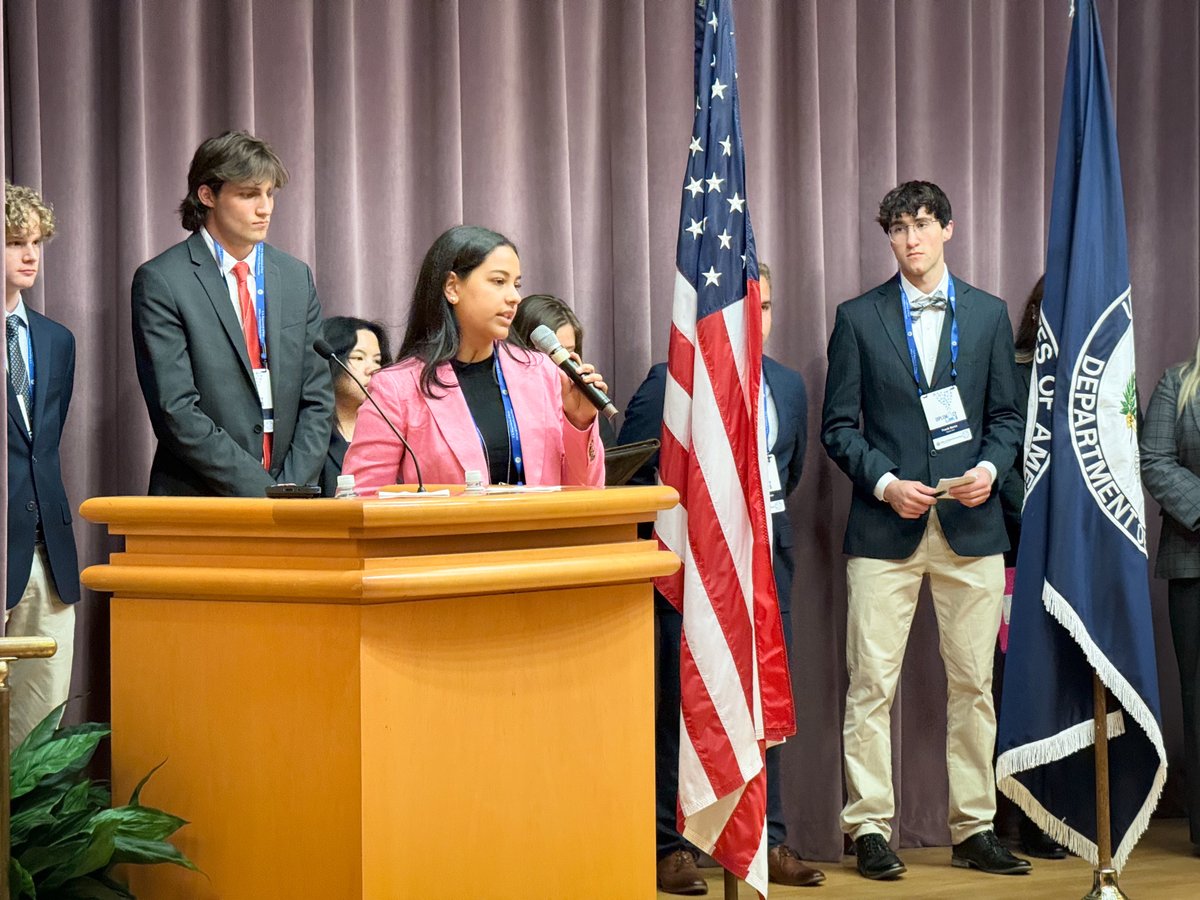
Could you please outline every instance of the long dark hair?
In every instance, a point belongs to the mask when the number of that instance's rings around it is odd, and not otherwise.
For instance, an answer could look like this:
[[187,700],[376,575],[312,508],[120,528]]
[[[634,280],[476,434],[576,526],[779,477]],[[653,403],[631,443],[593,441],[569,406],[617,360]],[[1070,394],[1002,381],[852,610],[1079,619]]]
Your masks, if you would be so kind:
[[1040,314],[1044,291],[1044,285],[1045,275],[1043,274],[1032,289],[1024,307],[1021,319],[1014,342],[1016,362],[1025,364],[1033,361],[1037,340],[1037,335],[1040,323]]
[[561,299],[548,294],[537,294],[524,297],[520,302],[510,330],[510,341],[527,350],[533,349],[529,334],[540,325],[545,325],[555,332],[563,326],[570,326],[575,332],[575,351],[582,359],[584,331],[582,324],[572,309]]
[[451,228],[438,237],[425,255],[412,296],[406,330],[399,352],[399,361],[417,357],[424,363],[420,379],[422,392],[432,397],[434,386],[444,389],[451,387],[437,376],[437,367],[455,358],[459,350],[461,338],[458,322],[444,292],[445,283],[451,273],[464,280],[499,246],[508,246],[517,254],[515,244],[499,233],[479,226],[460,225]]
[[[349,316],[334,316],[324,320],[322,324],[322,335],[338,357],[345,362],[356,345],[359,330],[366,330],[374,334],[380,344],[381,366],[387,366],[391,363],[390,344],[385,327],[382,323]],[[334,381],[350,377],[334,361],[330,360],[331,375]]]

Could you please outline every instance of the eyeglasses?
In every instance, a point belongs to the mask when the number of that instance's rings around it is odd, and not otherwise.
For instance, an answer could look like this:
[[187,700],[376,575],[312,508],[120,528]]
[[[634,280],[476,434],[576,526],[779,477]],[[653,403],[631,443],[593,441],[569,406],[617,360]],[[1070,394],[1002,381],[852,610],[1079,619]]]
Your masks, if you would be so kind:
[[906,224],[898,222],[891,225],[887,232],[891,241],[897,243],[907,240],[910,230],[915,230],[918,237],[924,237],[932,233],[930,229],[939,224],[937,220],[932,218],[920,218],[910,224]]

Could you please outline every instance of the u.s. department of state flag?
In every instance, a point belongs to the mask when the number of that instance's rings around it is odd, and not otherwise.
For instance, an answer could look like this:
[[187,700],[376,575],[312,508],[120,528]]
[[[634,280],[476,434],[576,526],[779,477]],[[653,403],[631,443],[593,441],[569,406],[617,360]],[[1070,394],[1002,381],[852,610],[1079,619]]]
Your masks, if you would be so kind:
[[1031,387],[1025,458],[1026,498],[1017,566],[999,731],[998,784],[1045,832],[1095,865],[1098,852],[1094,785],[1093,670],[1120,705],[1108,715],[1113,865],[1120,870],[1148,824],[1164,784],[1166,771],[1149,594],[1145,520],[1139,466],[1133,324],[1125,222],[1116,136],[1098,17],[1092,0],[1079,0],[1071,33],[1053,189],[1044,298]]
[[658,582],[659,591],[682,612],[679,798],[681,834],[764,895],[768,889],[764,743],[794,733],[794,718],[782,628],[775,591],[766,500],[768,463],[759,415],[761,407],[761,315],[757,264],[747,205],[743,145],[739,119],[733,20],[730,0],[708,0],[698,5],[696,21],[696,110],[682,197],[660,463],[661,481],[678,489],[681,504],[656,519],[659,542],[682,558],[680,572]]

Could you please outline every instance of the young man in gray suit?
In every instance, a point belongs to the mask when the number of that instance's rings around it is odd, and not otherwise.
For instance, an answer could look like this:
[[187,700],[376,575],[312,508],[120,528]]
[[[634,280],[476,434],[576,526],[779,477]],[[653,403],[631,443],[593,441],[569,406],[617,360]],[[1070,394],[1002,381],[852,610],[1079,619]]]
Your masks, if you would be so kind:
[[995,793],[992,764],[996,725],[991,689],[993,650],[1001,615],[1007,537],[994,481],[1011,467],[1022,433],[1022,415],[1016,391],[1012,332],[1004,302],[949,274],[942,251],[954,232],[949,201],[937,185],[916,181],[900,185],[883,199],[877,216],[900,267],[897,277],[838,307],[830,343],[821,439],[829,455],[854,483],[845,540],[848,592],[847,663],[850,680],[844,726],[844,757],[848,798],[841,827],[854,841],[859,873],[872,880],[897,878],[906,868],[888,845],[895,808],[891,772],[890,712],[921,583],[929,575],[949,689],[947,738],[952,864],[998,874],[1022,874],[1031,868],[1000,845],[994,833]]
[[277,483],[316,484],[328,446],[333,403],[329,368],[311,347],[320,334],[321,310],[309,267],[265,242],[277,191],[287,183],[289,173],[266,141],[236,130],[207,140],[195,152],[188,174],[188,192],[180,207],[182,223],[192,236],[140,266],[132,283],[132,328],[138,376],[158,443],[150,474],[150,495],[216,495],[262,497],[266,488]]

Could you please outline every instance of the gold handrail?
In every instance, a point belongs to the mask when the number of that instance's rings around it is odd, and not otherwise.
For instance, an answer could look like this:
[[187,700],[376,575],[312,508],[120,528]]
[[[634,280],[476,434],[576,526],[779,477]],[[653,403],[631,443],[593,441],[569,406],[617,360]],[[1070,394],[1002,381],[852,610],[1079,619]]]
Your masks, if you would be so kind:
[[0,898],[6,900],[10,895],[9,886],[11,790],[10,704],[11,698],[8,680],[10,663],[17,660],[35,658],[49,658],[57,652],[57,642],[51,638],[31,636],[13,637],[0,637]]

